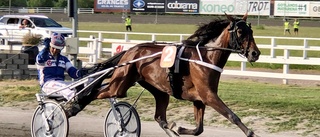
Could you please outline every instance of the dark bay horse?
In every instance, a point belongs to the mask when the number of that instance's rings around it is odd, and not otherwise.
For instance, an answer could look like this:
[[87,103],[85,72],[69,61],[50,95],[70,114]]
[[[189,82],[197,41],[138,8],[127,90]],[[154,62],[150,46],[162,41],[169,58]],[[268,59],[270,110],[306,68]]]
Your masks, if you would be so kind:
[[[154,96],[156,103],[156,109],[154,118],[169,136],[190,135],[200,135],[203,131],[203,121],[206,106],[210,106],[230,121],[235,124],[244,132],[246,136],[251,137],[257,136],[243,124],[238,116],[229,109],[217,94],[219,81],[222,70],[226,63],[230,54],[234,52],[238,53],[246,57],[249,62],[254,62],[259,59],[260,52],[254,40],[252,29],[246,23],[247,13],[240,19],[231,16],[226,14],[227,20],[217,19],[207,24],[203,24],[199,26],[198,30],[180,45],[177,49],[180,54],[178,55],[174,66],[170,68],[164,68],[160,67],[160,55],[148,58],[132,63],[127,63],[135,59],[161,52],[164,46],[155,42],[139,44],[120,54],[112,58],[119,60],[113,63],[119,64],[126,63],[127,64],[114,70],[109,80],[110,82],[106,87],[100,90],[93,97],[99,99],[114,97],[126,97],[127,90],[136,82],[149,91]],[[166,111],[169,101],[171,95],[176,98],[185,100],[192,101],[194,106],[194,114],[196,125],[196,129],[188,129],[180,127],[176,130],[172,129],[176,127],[174,123],[168,123],[166,117]],[[110,67],[103,62],[98,69],[104,69]]]

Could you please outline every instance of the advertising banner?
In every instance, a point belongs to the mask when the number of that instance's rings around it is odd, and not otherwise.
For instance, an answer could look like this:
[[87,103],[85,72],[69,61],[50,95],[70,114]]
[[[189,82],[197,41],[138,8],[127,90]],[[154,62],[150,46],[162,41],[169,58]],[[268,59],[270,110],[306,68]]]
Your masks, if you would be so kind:
[[275,1],[274,14],[276,16],[309,16],[309,2],[295,1]]
[[153,12],[164,13],[165,11],[165,0],[131,0],[131,12]]
[[310,2],[309,15],[311,17],[320,17],[320,2]]
[[130,48],[136,45],[137,44],[129,43],[112,43],[111,47],[112,49],[111,55],[113,56],[118,53],[122,51],[128,50]]
[[130,10],[130,0],[95,0],[94,3],[94,11],[97,12],[129,12]]
[[192,14],[198,14],[199,12],[199,0],[166,0],[166,3],[165,12],[171,13],[175,13]]
[[246,0],[248,1],[240,0],[214,0],[216,1],[210,0],[202,0],[200,1],[199,12],[201,14],[216,14],[221,15],[225,12],[228,14],[238,15],[242,15],[247,12],[248,12],[249,15],[269,15],[270,13],[270,1],[262,0]]

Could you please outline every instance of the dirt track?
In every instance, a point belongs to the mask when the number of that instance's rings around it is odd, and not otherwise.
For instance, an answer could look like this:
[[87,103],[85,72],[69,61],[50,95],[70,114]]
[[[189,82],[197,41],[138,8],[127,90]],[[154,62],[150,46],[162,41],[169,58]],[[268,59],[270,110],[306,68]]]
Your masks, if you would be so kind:
[[[26,137],[30,136],[30,123],[33,112],[33,110],[29,109],[25,110],[21,108],[12,108],[0,107],[0,137]],[[103,132],[104,116],[95,116],[83,114],[80,114],[74,117],[70,118],[70,122],[69,126],[70,128],[69,133],[69,137],[103,137]],[[210,127],[206,126],[204,132],[199,137],[245,137],[241,130],[237,128],[225,128],[221,127],[211,126]],[[142,121],[142,130],[141,137],[162,137],[167,136],[163,130],[159,127],[157,123],[152,121],[150,122]],[[256,132],[259,136],[266,137],[302,137],[297,135],[292,132],[272,134],[261,131]],[[186,127],[193,128],[190,125]],[[191,137],[190,135],[185,137]]]
[[[37,105],[36,100],[31,102],[22,102],[11,104],[9,104],[9,107],[0,107],[0,137],[25,137],[30,136],[30,123],[32,116],[33,112]],[[80,112],[77,116],[70,118],[70,128],[69,137],[103,137],[103,127],[105,115],[109,108],[102,105],[99,106],[89,105],[86,108],[87,111]],[[204,131],[199,137],[243,137],[245,136],[240,129],[233,125],[229,127],[223,127],[220,124],[216,125],[205,126]],[[298,134],[302,131],[294,131],[282,133],[267,133],[267,130],[260,124],[258,119],[250,119],[248,120],[252,122],[257,124],[252,125],[252,124],[248,127],[253,129],[256,133],[262,137],[303,137]],[[163,131],[155,121],[142,121],[142,137],[162,137],[166,136],[165,132]],[[235,77],[223,76],[222,80],[234,79],[241,80],[249,80],[266,83],[281,84],[281,80],[259,78],[245,77]],[[0,81],[0,85],[17,85],[18,83],[24,85],[33,85],[38,82],[34,80],[32,81]],[[315,86],[318,82],[302,81],[291,81],[291,84]],[[185,125],[190,128],[194,127],[181,121],[177,121],[178,126]],[[307,137],[320,137],[314,134],[320,134],[320,132],[316,132],[312,135],[306,136]],[[141,113],[138,115],[145,117],[145,115],[154,115],[147,113]],[[212,109],[209,108],[205,111],[209,114]],[[243,122],[248,121],[246,118],[242,117]],[[220,119],[225,119],[222,117],[217,117]],[[185,111],[181,110],[181,114]]]

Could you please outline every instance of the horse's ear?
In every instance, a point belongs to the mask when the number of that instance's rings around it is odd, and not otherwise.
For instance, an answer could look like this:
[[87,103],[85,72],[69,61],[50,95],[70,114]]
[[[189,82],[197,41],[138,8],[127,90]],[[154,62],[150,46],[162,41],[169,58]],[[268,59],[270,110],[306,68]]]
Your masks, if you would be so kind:
[[244,16],[242,18],[245,22],[247,19],[248,13],[247,11]]
[[234,20],[234,18],[230,15],[229,15],[225,12],[224,11],[225,15],[230,22],[233,22]]

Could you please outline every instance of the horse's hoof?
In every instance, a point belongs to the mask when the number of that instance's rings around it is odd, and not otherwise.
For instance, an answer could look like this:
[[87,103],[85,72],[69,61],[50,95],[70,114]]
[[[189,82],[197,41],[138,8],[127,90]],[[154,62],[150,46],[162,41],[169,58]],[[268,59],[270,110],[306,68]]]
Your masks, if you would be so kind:
[[159,123],[160,127],[164,129],[164,128],[168,128],[168,124],[164,121],[160,121]]
[[249,130],[247,134],[247,137],[260,137],[253,132],[253,131]]
[[186,128],[180,127],[179,127],[177,131],[179,134],[185,134]]
[[253,134],[252,137],[261,137],[255,134]]
[[261,137],[257,135],[255,135],[257,134],[253,134],[250,136],[247,137]]
[[168,128],[172,130],[173,130],[174,127],[176,127],[176,123],[174,122],[172,122],[168,124]]
[[179,134],[176,132],[170,129],[164,129],[164,130],[169,137],[179,137]]

